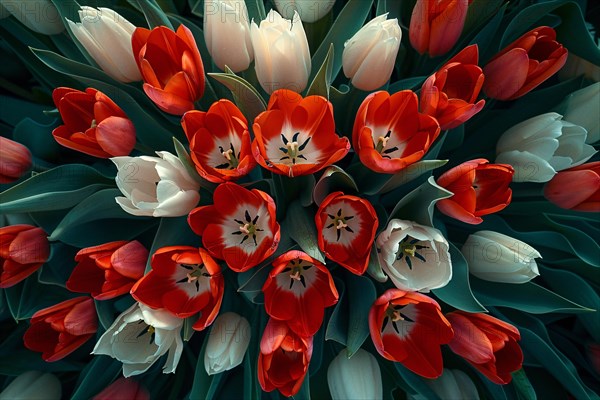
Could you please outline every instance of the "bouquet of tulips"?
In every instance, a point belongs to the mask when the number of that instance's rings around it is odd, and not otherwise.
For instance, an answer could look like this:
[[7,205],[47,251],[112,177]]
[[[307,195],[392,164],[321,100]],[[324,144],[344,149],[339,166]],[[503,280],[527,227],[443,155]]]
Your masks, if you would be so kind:
[[587,0],[126,0],[0,0],[0,208],[0,398],[143,399],[470,399],[598,398],[600,371],[600,157],[600,50],[596,25],[586,22]]

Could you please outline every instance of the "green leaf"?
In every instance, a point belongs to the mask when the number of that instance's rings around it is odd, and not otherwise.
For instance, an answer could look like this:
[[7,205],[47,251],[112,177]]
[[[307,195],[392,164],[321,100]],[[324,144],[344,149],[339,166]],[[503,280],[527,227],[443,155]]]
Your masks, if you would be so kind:
[[314,214],[310,212],[307,208],[303,207],[299,201],[294,201],[289,206],[286,218],[283,225],[288,232],[291,238],[300,246],[303,251],[320,262],[325,263],[325,259],[318,246],[316,227],[314,221]]
[[266,110],[267,106],[257,90],[244,79],[236,75],[230,70],[226,73],[208,73],[207,75],[218,81],[229,89],[233,95],[235,103],[240,109],[251,125],[257,115]]
[[[26,119],[40,125],[47,124],[51,124],[54,120],[54,118],[45,115],[44,111],[50,108],[46,105],[44,105],[26,101],[22,99],[4,95],[0,95],[0,104],[3,104],[0,108],[0,120],[1,120],[15,127],[21,123]],[[53,138],[49,142],[55,142]]]
[[248,21],[249,23],[253,20],[258,24],[266,18],[266,14],[263,0],[245,0],[246,4],[250,21]]
[[[32,119],[27,117],[22,119],[15,127],[13,133],[13,139],[26,146],[31,152],[33,156],[49,161],[56,162],[60,162],[61,146],[57,143],[52,135],[52,131],[57,125],[57,121],[55,120],[48,124],[44,124],[37,122]],[[31,115],[35,115],[32,108],[24,107],[24,110],[29,110]],[[0,102],[3,100],[0,97]]]
[[413,221],[423,225],[434,226],[432,221],[435,205],[439,200],[451,197],[453,193],[437,185],[437,184],[432,176],[427,181],[417,188],[409,193],[400,200],[390,215],[388,221],[395,218],[403,219]]
[[425,379],[409,370],[400,363],[396,362],[395,361],[394,365],[398,373],[403,380],[414,390],[419,394],[423,396],[429,400],[440,400],[440,397],[433,391],[429,385],[427,385]]
[[309,400],[311,399],[310,394],[310,380],[308,376],[305,376],[305,377],[299,390],[295,395],[294,395],[290,397],[294,400]]
[[329,90],[331,86],[332,80],[332,72],[334,56],[334,47],[333,42],[330,46],[325,59],[323,63],[312,82],[307,91],[306,96],[317,95],[325,97],[329,100]]
[[371,250],[367,272],[372,278],[379,282],[386,282],[388,278],[384,273],[379,262],[379,258],[378,257],[376,244],[374,243]]
[[387,11],[386,0],[378,0],[377,2],[376,15],[379,16],[385,14]]
[[483,312],[487,312],[486,308],[482,306],[480,302],[474,297],[469,281],[469,274],[468,265],[466,260],[458,248],[449,242],[449,248],[452,265],[452,278],[448,284],[442,288],[431,290],[442,301],[458,309],[465,311],[474,313]]
[[428,172],[445,165],[449,160],[422,160],[410,165],[396,174],[392,175],[390,178],[377,192],[382,194],[393,190],[411,181]]
[[175,30],[168,18],[159,6],[154,0],[137,0],[138,5],[139,5],[143,12],[147,22],[150,29],[160,26],[165,26],[172,30]]
[[532,282],[520,284],[508,284],[485,281],[471,276],[471,285],[477,298],[483,305],[508,307],[534,314],[540,314],[556,312],[571,313],[593,312],[593,310],[575,303],[559,295]]
[[124,240],[131,240],[143,232],[154,227],[156,222],[152,218],[135,216],[127,213],[116,203],[115,198],[123,195],[118,189],[105,189],[91,195],[69,211],[49,237],[51,241],[57,240],[76,247],[87,247],[111,241]]
[[353,193],[358,193],[358,188],[353,178],[342,169],[334,165],[327,168],[315,186],[313,192],[313,197],[316,204],[318,205],[330,194],[337,191],[341,191],[347,194],[348,192]]
[[56,243],[51,246],[50,255],[48,260],[42,267],[39,276],[39,283],[57,285],[66,288],[66,282],[70,276],[76,264],[74,260],[76,254],[78,250],[72,247],[60,243]]
[[324,39],[312,58],[312,72],[309,81],[312,82],[317,73],[317,66],[323,65],[329,51],[331,43],[334,47],[334,53],[332,71],[332,76],[334,80],[342,67],[342,55],[344,47],[344,43],[354,35],[363,25],[370,12],[374,0],[349,0],[340,13],[331,27],[328,34]]
[[212,192],[216,189],[217,185],[213,183],[208,181],[198,174],[197,170],[195,168],[192,160],[184,146],[177,138],[173,137],[174,148],[179,159],[181,161],[189,175],[196,181],[204,188]]
[[419,86],[424,82],[427,77],[425,76],[419,76],[415,77],[412,77],[397,81],[389,85],[388,92],[391,94],[404,90],[409,90],[414,89]]
[[347,329],[348,323],[348,303],[345,296],[345,286],[344,282],[335,277],[334,278],[335,285],[339,295],[338,302],[335,306],[327,325],[325,337],[325,340],[333,340],[345,346],[347,342],[347,337],[348,333]]
[[66,164],[35,175],[23,182],[14,186],[0,194],[0,209],[5,213],[10,213],[57,210],[71,207],[100,189],[114,186],[114,181],[106,177],[93,168],[82,164]]
[[190,245],[188,246],[198,247],[199,238],[192,231],[187,222],[187,216],[183,216],[181,217],[166,217],[160,219],[160,223],[150,250],[150,256],[147,262],[146,272],[150,271],[151,267],[151,259],[153,254],[159,249],[163,247],[178,245],[183,246]]
[[512,384],[515,388],[517,392],[518,400],[536,400],[537,398],[535,391],[525,372],[523,368],[517,371],[512,373]]
[[349,306],[346,347],[347,345],[347,357],[352,357],[360,348],[369,335],[369,312],[377,297],[375,288],[371,280],[368,278],[351,274],[347,274],[346,280],[347,296]]
[[122,363],[108,356],[94,356],[91,362],[84,368],[79,377],[77,385],[71,396],[71,400],[84,400],[92,398],[113,382],[121,373],[122,367]]
[[221,382],[223,378],[228,372],[225,372],[214,375],[208,375],[204,366],[204,356],[210,335],[205,335],[205,337],[195,369],[192,387],[189,397],[190,400],[201,399],[207,399],[205,400],[213,399],[217,393]]
[[36,278],[36,273],[23,281],[11,287],[3,289],[6,299],[7,305],[11,314],[15,321],[29,319],[37,311],[44,308],[58,303],[72,297],[76,297],[75,295],[56,285],[44,285],[38,282]]

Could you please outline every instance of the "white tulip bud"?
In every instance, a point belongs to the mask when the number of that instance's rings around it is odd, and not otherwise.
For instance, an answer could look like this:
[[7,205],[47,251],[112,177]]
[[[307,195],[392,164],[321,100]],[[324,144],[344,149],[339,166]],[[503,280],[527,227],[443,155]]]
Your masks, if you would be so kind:
[[595,154],[596,150],[591,146],[586,144],[587,131],[582,127],[563,120],[561,115],[551,112],[528,119],[512,127],[501,136],[497,144],[497,152],[496,163],[509,164],[515,169],[513,181],[518,182],[547,182],[559,171],[582,164]]
[[398,289],[409,291],[415,291],[428,292],[432,289],[441,288],[449,282],[452,276],[452,268],[448,242],[439,230],[409,221],[396,219],[392,219],[384,231],[380,233],[376,240],[380,265]]
[[232,312],[226,312],[218,317],[214,322],[211,329],[206,348],[204,359],[204,364],[206,371],[209,375],[217,374],[234,368],[242,362],[250,341],[250,324],[244,317]]
[[116,179],[117,186],[126,197],[116,197],[117,203],[127,212],[133,215],[161,217],[173,217],[187,215],[198,203],[200,196],[198,191],[200,186],[189,174],[180,160],[172,154],[167,152],[157,152],[159,157],[142,156],[138,157],[114,157],[110,159],[118,168]]
[[[58,11],[50,0],[0,0],[0,5],[28,28],[36,32],[47,35],[53,35],[61,33],[65,28]],[[1,15],[5,16],[4,10]]]
[[364,26],[350,39],[345,43],[342,58],[344,75],[351,80],[352,84],[359,89],[367,91],[374,90],[382,86],[389,80],[393,70],[400,45],[402,33],[397,19],[387,20],[387,13],[373,19]]
[[209,52],[215,64],[224,71],[226,65],[234,72],[244,71],[248,68],[254,57],[251,41],[247,7],[244,0],[204,0],[204,37]]
[[491,231],[478,231],[468,237],[461,250],[467,261],[470,273],[479,278],[490,281],[508,283],[526,283],[540,274],[535,259],[542,257],[536,249],[521,241],[506,235]]
[[383,398],[382,378],[379,365],[375,357],[371,354],[363,349],[359,349],[351,358],[347,358],[347,351],[343,350],[330,364],[327,371],[327,377],[329,389],[333,400],[375,400]]
[[[463,372],[457,369],[448,369],[444,368],[442,375],[438,379],[425,380],[426,383],[441,400],[454,400],[458,399],[465,400],[479,400],[479,395],[476,387],[472,380]],[[428,400],[423,395],[409,395],[406,400]]]
[[107,8],[97,8],[82,6],[79,11],[80,23],[75,23],[67,19],[68,24],[76,38],[84,47],[90,55],[107,74],[116,80],[123,82],[140,81],[142,77],[135,60],[132,47],[132,36],[136,27],[116,12]]
[[276,8],[283,17],[289,19],[293,18],[294,12],[298,13],[302,21],[312,23],[324,17],[332,8],[335,3],[335,0],[274,0]]
[[271,9],[265,20],[261,21],[259,26],[253,21],[251,25],[251,37],[255,58],[255,68],[258,79],[262,87],[269,94],[278,89],[288,89],[299,93],[306,88],[311,69],[311,61],[308,43],[302,23],[297,12],[295,12],[292,20],[283,19],[280,14]]
[[[581,126],[587,130],[587,136],[586,143],[595,143],[600,141],[600,118],[597,116],[600,109],[600,82],[596,82],[567,96],[565,100],[562,104],[564,117],[565,120],[577,125]],[[596,68],[600,71],[600,67]]]
[[102,355],[107,355],[123,363],[123,375],[127,377],[140,374],[146,371],[164,354],[168,354],[167,359],[163,368],[163,373],[174,373],[183,350],[183,343],[180,332],[183,324],[183,319],[176,317],[164,310],[158,310],[152,309],[140,303],[136,303],[120,315],[100,338],[94,348],[91,354]]
[[0,400],[57,400],[61,399],[62,393],[61,383],[57,377],[50,373],[44,373],[37,371],[27,371],[16,377],[0,394]]

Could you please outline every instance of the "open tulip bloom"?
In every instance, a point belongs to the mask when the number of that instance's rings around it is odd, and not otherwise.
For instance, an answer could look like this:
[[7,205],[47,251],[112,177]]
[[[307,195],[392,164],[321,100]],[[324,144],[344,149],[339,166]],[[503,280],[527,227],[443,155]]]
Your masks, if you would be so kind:
[[32,397],[87,399],[407,399],[593,399],[598,391],[598,350],[600,166],[600,50],[592,0],[410,0],[228,0],[73,2],[44,0],[0,1],[0,399]]

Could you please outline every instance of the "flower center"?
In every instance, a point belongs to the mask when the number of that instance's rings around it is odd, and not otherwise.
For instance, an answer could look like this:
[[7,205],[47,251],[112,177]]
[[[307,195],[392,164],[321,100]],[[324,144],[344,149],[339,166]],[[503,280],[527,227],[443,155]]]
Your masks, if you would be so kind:
[[[149,343],[151,344],[154,342],[155,338],[155,329],[153,326],[149,325],[148,324],[147,328],[141,330],[135,338],[139,338],[147,334],[149,335]],[[140,320],[139,322],[138,320],[138,325],[146,322],[142,321],[144,320]]]
[[218,165],[214,168],[221,169],[234,169],[238,167],[239,163],[239,158],[240,154],[236,153],[232,143],[230,143],[230,147],[226,150],[221,146],[219,146],[219,150],[222,156],[225,158],[226,162]]
[[307,161],[305,156],[301,154],[308,144],[311,138],[312,137],[308,137],[302,144],[299,144],[298,139],[300,132],[296,132],[293,136],[291,140],[288,140],[284,134],[281,134],[281,138],[283,143],[285,147],[279,147],[280,151],[285,154],[280,159],[279,161],[290,160],[294,166],[299,158]]
[[379,153],[381,154],[382,158],[385,158],[390,159],[392,158],[388,155],[391,153],[398,150],[398,147],[396,146],[390,148],[386,148],[391,136],[391,130],[388,130],[385,136],[379,136],[377,140],[377,143],[374,143],[375,150]]
[[255,246],[257,246],[257,233],[263,231],[263,229],[258,228],[257,223],[259,219],[258,213],[253,219],[248,210],[245,210],[244,220],[234,219],[235,222],[239,224],[239,230],[231,233],[234,235],[244,235],[240,243],[240,244],[244,243],[248,238],[252,238]]
[[186,270],[186,277],[176,282],[179,283],[193,283],[196,288],[197,293],[200,288],[200,281],[199,281],[201,277],[205,277],[210,278],[211,276],[206,270],[204,264],[183,264],[177,264]]
[[314,266],[313,264],[304,260],[297,259],[289,262],[287,267],[281,273],[288,273],[290,278],[290,284],[289,289],[291,289],[295,282],[299,282],[306,289],[306,284],[305,277],[303,273],[308,270]]
[[336,231],[336,241],[340,240],[342,230],[352,233],[355,232],[348,226],[347,221],[352,219],[355,217],[352,215],[344,215],[343,211],[340,207],[335,215],[329,214],[328,213],[328,217],[332,222],[326,226],[327,230],[335,227]]
[[400,260],[404,259],[408,266],[411,271],[412,269],[412,258],[417,258],[423,262],[427,262],[425,258],[419,251],[423,249],[427,249],[430,247],[428,246],[418,244],[420,241],[409,236],[407,236],[399,243],[399,249],[397,253],[396,260]]
[[389,304],[386,310],[384,319],[382,324],[381,331],[384,331],[388,323],[391,323],[396,333],[400,333],[397,322],[402,321],[414,322],[414,321],[401,312],[404,307],[400,306],[401,305],[396,306]]

